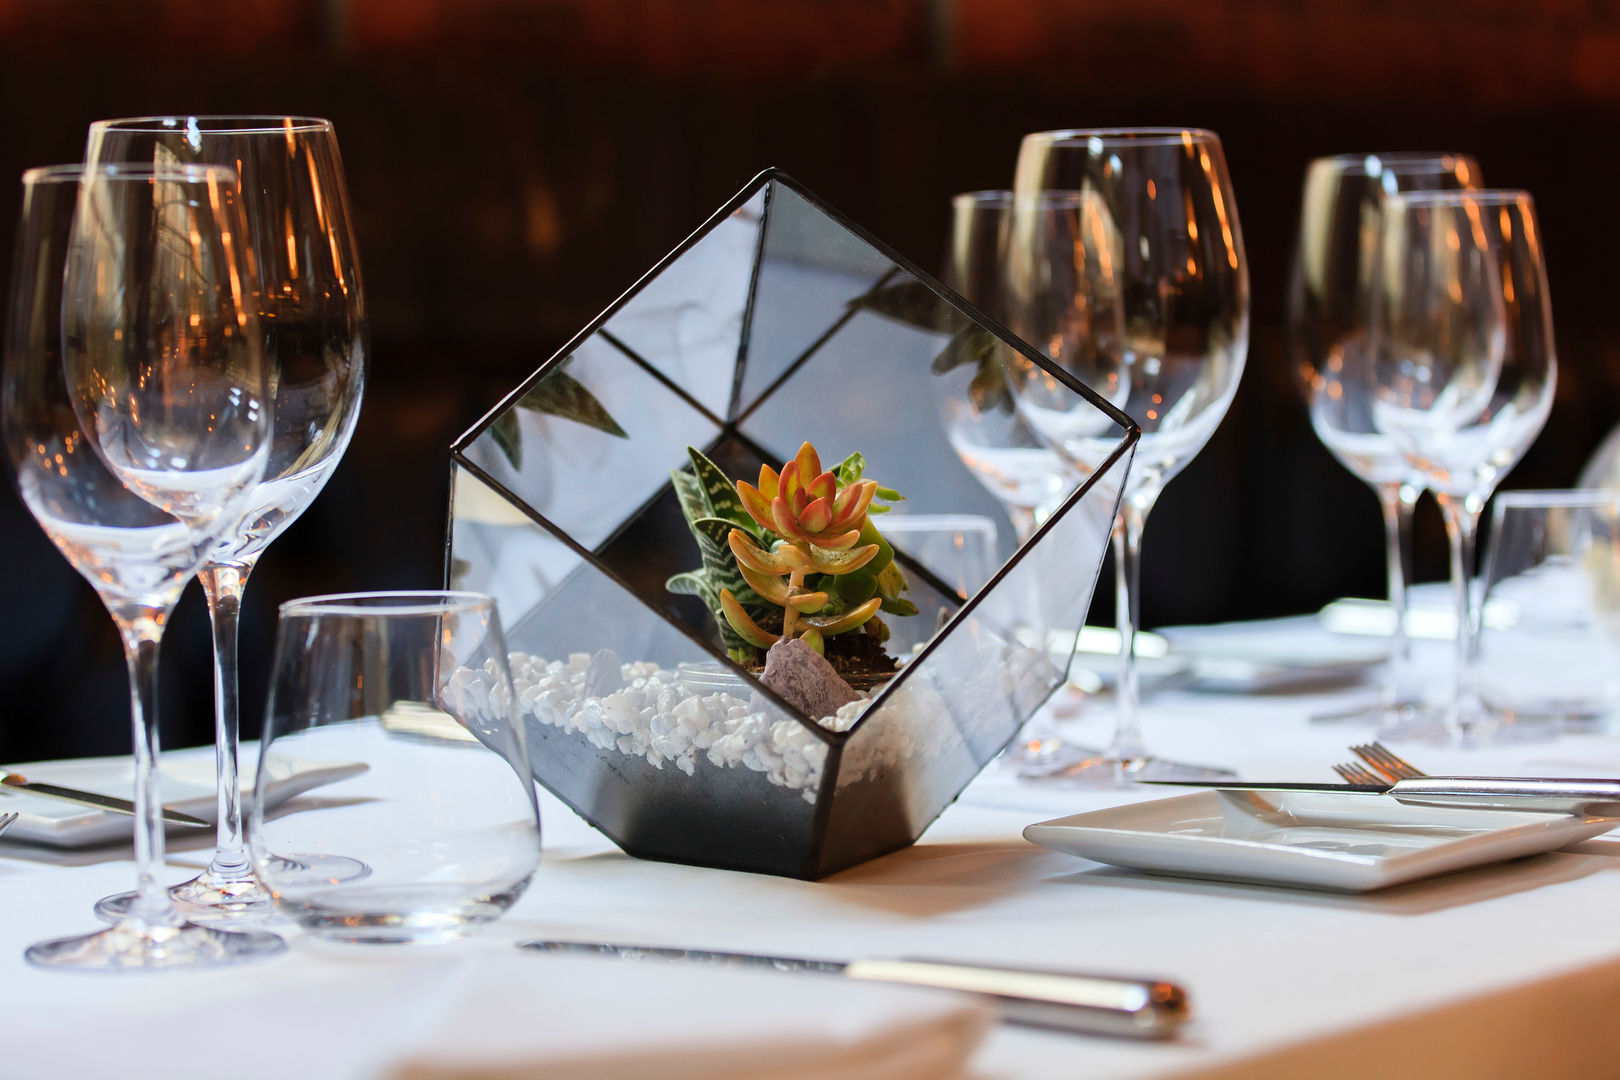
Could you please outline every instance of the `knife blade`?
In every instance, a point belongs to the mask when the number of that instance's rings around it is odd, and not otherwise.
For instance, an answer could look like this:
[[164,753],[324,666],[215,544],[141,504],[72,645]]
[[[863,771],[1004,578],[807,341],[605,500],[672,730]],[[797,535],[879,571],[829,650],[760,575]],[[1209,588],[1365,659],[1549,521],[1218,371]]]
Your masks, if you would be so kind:
[[1186,993],[1176,984],[1161,980],[986,966],[961,962],[906,959],[860,959],[844,962],[718,951],[616,944],[537,940],[517,943],[519,948],[550,953],[596,955],[628,960],[653,959],[834,975],[869,981],[899,983],[969,992],[992,998],[1006,1022],[1082,1033],[1142,1039],[1163,1039],[1172,1036],[1189,1015]]
[[[134,802],[122,798],[45,783],[33,782],[18,773],[0,772],[0,789],[7,788],[43,797],[55,799],[131,816],[135,814]],[[210,822],[165,807],[162,812],[162,819],[167,823],[193,827],[209,827]]]
[[1609,779],[1567,778],[1419,777],[1382,785],[1211,780],[1149,780],[1141,783],[1168,786],[1187,786],[1231,790],[1387,795],[1405,804],[1458,808],[1575,814],[1590,817],[1620,817],[1620,781]]

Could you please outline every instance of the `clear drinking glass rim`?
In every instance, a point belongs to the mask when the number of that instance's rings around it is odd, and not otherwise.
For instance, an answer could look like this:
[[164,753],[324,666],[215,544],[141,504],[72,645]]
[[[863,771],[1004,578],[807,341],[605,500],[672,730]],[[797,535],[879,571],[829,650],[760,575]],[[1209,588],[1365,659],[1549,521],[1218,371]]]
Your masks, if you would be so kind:
[[294,133],[331,131],[333,126],[329,119],[306,115],[254,114],[185,114],[175,113],[116,118],[92,121],[90,129],[114,129],[146,133],[163,133],[182,129],[189,121],[205,125],[226,124],[233,126],[202,128],[209,134]]
[[1502,509],[1527,509],[1582,508],[1607,505],[1620,506],[1620,490],[1603,488],[1578,489],[1526,489],[1498,492],[1495,497],[1496,516],[1500,516]]
[[1493,189],[1415,190],[1388,194],[1387,198],[1394,204],[1418,206],[1441,206],[1474,203],[1486,206],[1503,207],[1534,204],[1533,196],[1526,189]]
[[[984,189],[955,194],[951,198],[952,205],[959,207],[963,205],[985,206],[1003,209],[1011,208],[1020,197],[1013,189]],[[1044,189],[1035,193],[1034,198],[1047,205],[1085,205],[1090,203],[1093,197],[1090,193],[1076,189]]]
[[1382,165],[1389,166],[1386,171],[1400,173],[1420,163],[1435,163],[1464,160],[1477,167],[1478,163],[1473,154],[1456,151],[1436,151],[1407,150],[1399,151],[1352,153],[1340,153],[1313,158],[1307,168],[1323,164],[1339,166],[1352,175],[1369,175],[1367,163],[1376,160]]
[[21,183],[30,186],[42,183],[71,181],[78,182],[89,176],[112,180],[142,181],[183,179],[188,182],[203,182],[211,175],[234,184],[240,184],[239,174],[233,166],[208,163],[125,164],[119,163],[88,164],[81,162],[27,168],[21,175]]
[[1169,146],[1180,145],[1186,142],[1220,144],[1219,136],[1211,129],[1191,127],[1149,126],[1145,127],[1109,127],[1061,129],[1031,133],[1024,136],[1023,142],[1028,143],[1034,140],[1045,141],[1057,146],[1088,142],[1093,139],[1125,145],[1144,146]]
[[463,590],[385,590],[327,594],[293,599],[279,604],[278,611],[282,618],[323,614],[375,617],[380,616],[442,615],[459,611],[494,610],[495,602],[489,594]]

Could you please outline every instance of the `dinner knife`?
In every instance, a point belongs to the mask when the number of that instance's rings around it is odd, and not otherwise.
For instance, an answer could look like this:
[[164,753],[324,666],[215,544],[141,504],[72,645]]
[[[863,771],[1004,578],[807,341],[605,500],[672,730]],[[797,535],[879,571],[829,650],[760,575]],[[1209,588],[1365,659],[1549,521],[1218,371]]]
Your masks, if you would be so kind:
[[901,959],[861,959],[843,962],[704,950],[541,940],[518,943],[519,948],[553,953],[607,956],[629,960],[654,959],[835,975],[868,981],[899,983],[970,992],[992,999],[1007,1022],[1082,1033],[1143,1039],[1168,1039],[1189,1016],[1186,995],[1178,985],[1160,980],[985,966],[960,962]]
[[[46,783],[34,782],[17,773],[0,772],[0,789],[9,789],[132,816],[135,814],[135,805],[130,800]],[[162,817],[166,823],[195,827],[208,827],[210,822],[164,807]]]
[[1419,777],[1386,785],[1210,780],[1148,780],[1141,783],[1170,786],[1186,786],[1231,790],[1387,795],[1405,804],[1461,808],[1575,814],[1591,817],[1620,817],[1620,781],[1611,779],[1464,777]]

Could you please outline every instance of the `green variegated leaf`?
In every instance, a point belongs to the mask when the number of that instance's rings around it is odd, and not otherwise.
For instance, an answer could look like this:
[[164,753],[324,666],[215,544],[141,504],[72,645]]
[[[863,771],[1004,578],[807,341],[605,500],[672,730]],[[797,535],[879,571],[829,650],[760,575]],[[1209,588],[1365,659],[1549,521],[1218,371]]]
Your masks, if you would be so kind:
[[489,429],[489,433],[496,444],[506,457],[514,470],[520,470],[522,465],[522,452],[521,431],[517,414],[513,411],[508,410],[497,417]]
[[582,384],[563,370],[573,357],[569,357],[546,375],[516,402],[519,407],[573,421],[621,438],[629,437],[597,398]]
[[[703,571],[707,579],[717,590],[722,587],[729,589],[750,615],[756,615],[756,609],[770,606],[747,583],[743,577],[728,543],[730,532],[741,527],[723,518],[707,517],[693,523],[692,530],[699,546],[703,561]],[[741,529],[755,546],[760,546],[756,537],[746,529]]]
[[701,485],[702,493],[708,509],[708,516],[726,519],[751,532],[754,526],[753,519],[744,507],[733,483],[723,471],[697,449],[688,447],[694,475]]
[[672,470],[670,474],[672,486],[677,496],[683,515],[689,527],[698,519],[709,516],[708,506],[704,498],[701,483],[694,474],[685,470]]
[[677,595],[690,595],[704,597],[710,592],[719,593],[708,585],[703,570],[685,572],[672,576],[666,581],[666,590]]

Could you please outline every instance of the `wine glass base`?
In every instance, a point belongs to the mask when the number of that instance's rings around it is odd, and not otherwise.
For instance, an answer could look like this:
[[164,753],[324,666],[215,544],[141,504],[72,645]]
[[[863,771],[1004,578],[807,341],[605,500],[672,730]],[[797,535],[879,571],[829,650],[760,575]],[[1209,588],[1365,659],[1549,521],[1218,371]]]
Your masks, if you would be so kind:
[[1075,745],[1056,737],[1023,739],[1010,746],[1001,756],[1000,767],[1004,770],[1013,772],[1020,781],[1039,781],[1097,757],[1100,752],[1094,749]]
[[1098,754],[1046,775],[1043,779],[1078,787],[1103,790],[1128,788],[1139,781],[1185,781],[1216,780],[1235,777],[1235,772],[1219,767],[1177,762],[1149,756],[1122,758],[1105,754]]
[[[200,925],[237,924],[271,918],[276,914],[273,898],[254,878],[238,879],[216,878],[206,870],[196,877],[170,888],[169,895],[178,914],[186,920]],[[131,891],[102,898],[94,907],[95,915],[110,923],[117,923],[130,915],[137,894]]]
[[[196,877],[169,888],[169,895],[177,913],[185,920],[203,926],[232,926],[276,917],[277,913],[271,893],[254,878],[217,878],[207,869]],[[294,855],[272,857],[274,874],[337,883],[361,880],[370,875],[370,868],[360,860],[341,856]],[[130,916],[137,894],[132,891],[105,897],[95,904],[94,913],[105,921],[116,924]]]
[[1425,707],[1422,698],[1403,698],[1393,702],[1380,698],[1354,703],[1340,708],[1310,714],[1309,721],[1314,724],[1341,723],[1372,724],[1382,728],[1399,724],[1410,718],[1413,713]]
[[155,925],[127,920],[100,932],[38,943],[25,950],[25,959],[33,965],[61,970],[100,973],[218,967],[266,959],[284,952],[287,946],[279,936],[259,931],[228,932],[184,922],[173,925]]

